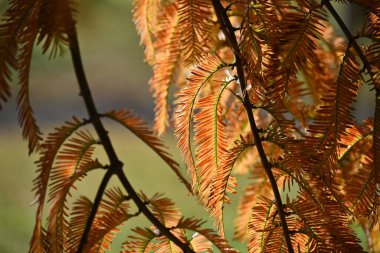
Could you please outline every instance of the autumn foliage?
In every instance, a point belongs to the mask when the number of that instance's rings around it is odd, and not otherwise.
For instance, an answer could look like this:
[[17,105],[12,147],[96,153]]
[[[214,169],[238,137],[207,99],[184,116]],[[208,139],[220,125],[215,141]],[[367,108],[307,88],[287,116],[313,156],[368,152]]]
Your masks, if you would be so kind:
[[[246,243],[247,252],[363,252],[363,244],[372,252],[380,252],[379,216],[380,191],[380,2],[365,0],[254,0],[232,1],[210,0],[134,0],[134,20],[145,51],[145,60],[153,69],[150,85],[155,103],[155,119],[152,131],[138,116],[126,109],[98,113],[94,103],[81,61],[74,16],[75,3],[68,0],[11,0],[0,27],[0,100],[5,103],[9,97],[12,71],[16,71],[20,87],[18,95],[19,120],[31,153],[39,153],[34,189],[37,208],[35,226],[29,252],[106,252],[118,231],[118,227],[136,215],[144,215],[153,225],[149,228],[133,228],[134,235],[126,239],[121,252],[236,252],[229,242],[236,240]],[[203,222],[196,218],[184,217],[172,201],[161,194],[148,196],[132,187],[103,124],[103,117],[119,123],[137,136],[162,158],[191,194],[195,195],[214,221],[214,229],[202,227]],[[70,51],[80,91],[89,115],[88,119],[71,118],[45,137],[38,128],[29,99],[29,72],[34,42],[43,46],[43,51],[55,55],[66,48]],[[78,180],[85,180],[86,175],[100,168],[105,172],[94,201],[82,196],[69,205],[70,194]],[[223,213],[239,183],[236,176],[248,179],[249,185],[242,191],[234,226],[234,238],[226,238]],[[354,104],[362,85],[371,86],[375,100],[374,116],[359,122],[354,115]],[[347,27],[332,2],[363,8],[363,27],[354,35]],[[186,167],[186,171],[169,155],[159,137],[170,125],[173,129]],[[110,161],[100,161],[93,154],[102,145]],[[112,175],[120,180],[122,188],[107,186]],[[366,240],[362,245],[353,226],[359,227],[366,235]],[[345,38],[335,34],[332,19],[336,21]],[[175,91],[174,105],[169,102],[173,87]],[[95,130],[97,137],[91,135],[90,127]],[[137,212],[130,212],[132,205],[137,207]]]

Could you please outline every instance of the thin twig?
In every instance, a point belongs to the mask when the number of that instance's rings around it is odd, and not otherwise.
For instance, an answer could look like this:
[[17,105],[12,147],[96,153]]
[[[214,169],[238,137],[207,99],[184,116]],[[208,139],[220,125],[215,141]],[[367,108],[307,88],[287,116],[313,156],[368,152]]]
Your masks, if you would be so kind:
[[87,238],[91,228],[91,226],[99,205],[104,191],[110,178],[113,174],[117,175],[131,199],[134,201],[138,208],[146,217],[149,221],[159,229],[161,233],[183,250],[183,252],[190,253],[194,253],[194,251],[185,243],[171,233],[169,229],[156,218],[146,206],[144,202],[140,198],[126,177],[123,170],[123,163],[118,158],[107,132],[102,123],[98,112],[95,106],[85,74],[81,58],[78,39],[75,28],[72,28],[68,33],[70,46],[69,46],[75,71],[81,94],[85,103],[90,119],[104,148],[110,162],[110,165],[107,172],[104,177],[96,195],[91,213],[87,221],[85,230],[82,236],[78,250],[78,253],[81,253],[86,244]]
[[276,181],[272,172],[272,167],[269,162],[267,158],[259,135],[259,131],[256,125],[252,109],[250,100],[246,88],[246,83],[242,59],[240,50],[234,31],[234,29],[222,5],[219,0],[212,0],[213,6],[215,10],[217,16],[222,29],[230,43],[230,45],[233,50],[235,57],[237,72],[240,84],[241,91],[243,95],[243,103],[246,110],[251,129],[254,139],[256,148],[261,160],[261,162],[269,179],[274,195],[278,212],[280,218],[283,231],[288,250],[288,252],[292,253],[294,252],[291,241],[290,236],[289,230],[287,225],[286,216],[284,212],[281,198]]
[[336,21],[341,29],[348,39],[350,43],[358,54],[359,57],[363,63],[364,67],[367,69],[368,73],[371,73],[371,66],[362,51],[355,38],[351,33],[350,31],[340,16],[332,5],[329,0],[322,0],[323,6],[324,4]]
[[86,224],[80,243],[78,247],[78,252],[82,252],[86,243],[87,243],[88,236],[91,229],[92,224],[95,218],[96,213],[101,201],[103,194],[110,179],[113,174],[112,170],[110,168],[106,173],[102,180],[97,192],[94,202],[92,206],[90,214],[87,220]]

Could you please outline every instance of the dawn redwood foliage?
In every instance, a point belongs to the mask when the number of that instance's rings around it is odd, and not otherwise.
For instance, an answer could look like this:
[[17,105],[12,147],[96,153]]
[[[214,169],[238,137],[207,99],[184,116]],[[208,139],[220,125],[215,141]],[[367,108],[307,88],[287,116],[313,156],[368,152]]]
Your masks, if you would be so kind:
[[[153,225],[149,228],[135,228],[123,245],[121,252],[237,252],[228,244],[232,240],[244,241],[249,252],[364,252],[353,225],[360,227],[366,234],[366,245],[371,252],[380,252],[379,212],[380,191],[380,1],[360,0],[250,0],[234,1],[212,0],[134,0],[134,20],[145,51],[145,61],[153,67],[153,74],[150,83],[155,103],[155,119],[152,131],[137,115],[126,109],[98,113],[82,65],[74,17],[75,4],[68,0],[11,0],[0,27],[0,100],[5,103],[9,97],[12,72],[16,72],[20,87],[17,96],[20,124],[30,152],[39,154],[34,188],[37,208],[35,225],[29,252],[106,252],[118,231],[118,227],[136,215],[144,215]],[[190,193],[195,195],[215,222],[215,229],[202,228],[202,220],[183,216],[173,202],[161,194],[149,196],[133,188],[114,149],[103,122],[105,117],[121,124],[143,141],[166,162]],[[88,119],[71,118],[46,136],[42,134],[34,117],[29,97],[29,72],[34,43],[42,45],[43,51],[55,55],[66,48],[70,51],[81,95],[88,112]],[[223,211],[239,184],[236,175],[247,178],[250,182],[241,195],[234,227],[234,238],[225,238]],[[94,201],[82,196],[69,205],[68,200],[76,182],[95,170],[105,170]],[[375,114],[360,123],[353,115],[353,105],[362,85],[369,85],[375,94]],[[351,5],[364,9],[363,27],[353,35],[331,3]],[[177,162],[171,158],[158,136],[166,131],[170,125],[173,129],[188,173],[183,173]],[[102,146],[109,160],[100,162],[94,155],[94,150]],[[122,188],[107,186],[112,175],[120,180]],[[330,20],[335,20],[345,37],[336,36]],[[174,104],[169,104],[172,85],[176,89]],[[88,128],[93,128],[98,137],[93,136]],[[138,211],[133,213],[130,206],[136,206]]]

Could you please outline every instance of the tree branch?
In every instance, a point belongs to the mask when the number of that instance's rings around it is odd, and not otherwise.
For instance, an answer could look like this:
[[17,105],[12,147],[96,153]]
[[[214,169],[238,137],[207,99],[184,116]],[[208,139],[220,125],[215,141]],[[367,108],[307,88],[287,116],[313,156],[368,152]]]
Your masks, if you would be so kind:
[[78,249],[78,253],[81,253],[85,246],[90,229],[102,196],[104,191],[111,176],[115,174],[118,176],[128,194],[137,206],[150,222],[159,229],[161,233],[183,250],[183,252],[194,253],[194,251],[185,243],[170,232],[171,231],[155,217],[146,206],[127,179],[123,170],[123,163],[118,158],[107,132],[102,123],[98,112],[95,106],[85,74],[81,58],[78,39],[74,24],[74,21],[68,32],[70,51],[76,75],[80,90],[80,95],[83,97],[90,120],[94,127],[109,159],[110,163],[107,173],[106,173],[98,190],[90,215],[87,221],[85,230],[82,236]]
[[212,0],[213,6],[215,10],[218,20],[225,35],[228,40],[233,51],[236,59],[235,65],[236,63],[237,72],[240,84],[241,91],[243,95],[243,103],[246,110],[251,129],[254,139],[256,148],[261,160],[261,162],[269,179],[274,195],[278,212],[280,218],[283,231],[288,250],[288,252],[292,253],[294,252],[291,241],[290,237],[290,233],[287,224],[285,212],[284,212],[281,198],[276,181],[272,172],[272,167],[269,162],[266,156],[259,134],[258,128],[257,128],[252,110],[251,104],[246,88],[246,83],[241,53],[238,44],[234,31],[234,29],[226,13],[225,9],[221,4],[220,0]]
[[345,35],[348,39],[350,43],[354,48],[362,62],[364,66],[371,75],[371,66],[362,51],[356,40],[344,22],[330,2],[329,0],[322,0],[322,4],[326,6],[326,7],[332,15]]
[[91,229],[92,224],[95,218],[96,213],[101,201],[103,194],[110,179],[114,172],[110,169],[108,169],[105,175],[102,180],[97,192],[94,202],[92,206],[90,214],[87,220],[86,224],[80,243],[78,247],[78,252],[82,252],[87,241],[88,236]]

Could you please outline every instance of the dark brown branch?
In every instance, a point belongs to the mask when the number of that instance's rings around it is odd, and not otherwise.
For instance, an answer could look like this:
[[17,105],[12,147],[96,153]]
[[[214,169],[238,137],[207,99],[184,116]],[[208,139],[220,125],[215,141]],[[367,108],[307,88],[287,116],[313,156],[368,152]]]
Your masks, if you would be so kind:
[[332,5],[329,0],[322,0],[323,5],[327,6],[326,7],[332,15],[345,35],[348,39],[350,43],[358,54],[359,57],[363,63],[364,66],[371,75],[371,66],[363,53],[354,36],[353,36],[348,28],[340,16]]
[[[374,80],[374,74],[373,74],[371,65],[368,61],[367,57],[364,54],[361,48],[358,44],[355,37],[353,36],[348,28],[340,16],[332,5],[329,0],[322,0],[323,5],[327,6],[326,7],[332,15],[347,38],[348,38],[350,45],[352,45],[359,57],[362,62],[364,67],[368,72],[373,83],[375,84]],[[380,97],[380,89],[375,87],[376,93],[376,97]]]
[[187,245],[170,232],[171,231],[155,217],[146,206],[144,202],[141,200],[132,186],[127,179],[123,171],[123,163],[118,158],[107,132],[104,127],[101,121],[93,100],[87,80],[81,59],[79,44],[75,28],[72,28],[68,33],[70,46],[69,46],[75,71],[81,94],[85,103],[90,119],[104,148],[110,162],[110,165],[106,174],[105,175],[99,188],[88,221],[87,219],[86,228],[82,236],[78,250],[79,253],[81,253],[85,245],[94,218],[101,200],[104,191],[110,178],[113,174],[117,175],[131,199],[134,201],[138,208],[146,217],[149,221],[159,229],[161,233],[183,250],[185,252],[194,253],[194,251]]
[[238,44],[234,31],[234,29],[226,13],[224,8],[219,0],[212,0],[213,5],[221,27],[233,50],[235,57],[237,72],[240,84],[241,91],[243,95],[243,103],[246,110],[251,129],[254,139],[256,148],[261,160],[261,162],[269,179],[274,195],[278,212],[280,218],[283,231],[288,250],[288,252],[292,253],[294,252],[291,241],[290,237],[290,233],[288,228],[286,219],[286,215],[283,209],[283,205],[276,181],[272,172],[272,167],[269,162],[266,156],[259,133],[259,131],[256,125],[252,109],[250,100],[246,88],[246,83],[241,53]]
[[103,194],[110,179],[114,172],[110,169],[108,169],[105,175],[102,180],[97,192],[94,202],[93,206],[92,206],[90,214],[87,220],[86,224],[80,243],[78,247],[78,252],[82,252],[86,243],[87,243],[87,239],[92,225],[95,218],[96,213],[101,201]]

